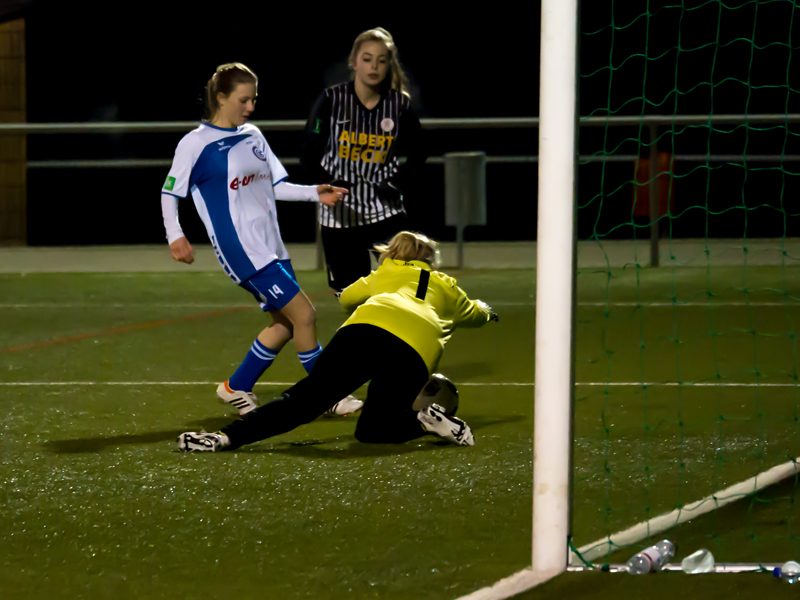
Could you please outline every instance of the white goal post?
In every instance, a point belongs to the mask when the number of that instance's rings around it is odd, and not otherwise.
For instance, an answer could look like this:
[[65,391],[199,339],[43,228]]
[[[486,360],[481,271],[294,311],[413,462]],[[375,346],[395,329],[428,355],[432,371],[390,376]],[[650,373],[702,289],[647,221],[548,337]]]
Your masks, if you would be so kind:
[[570,533],[572,418],[574,378],[573,363],[573,332],[575,249],[575,182],[577,114],[577,48],[578,0],[542,0],[541,28],[539,154],[537,254],[535,389],[534,425],[532,567],[466,596],[462,600],[498,600],[518,594],[558,575],[567,569],[569,558],[568,540]]
[[543,0],[541,30],[539,161],[537,250],[535,394],[534,428],[532,572],[538,581],[546,580],[563,572],[568,566],[568,538],[570,534],[572,417],[573,381],[575,230],[575,188],[577,101],[577,32],[578,0]]

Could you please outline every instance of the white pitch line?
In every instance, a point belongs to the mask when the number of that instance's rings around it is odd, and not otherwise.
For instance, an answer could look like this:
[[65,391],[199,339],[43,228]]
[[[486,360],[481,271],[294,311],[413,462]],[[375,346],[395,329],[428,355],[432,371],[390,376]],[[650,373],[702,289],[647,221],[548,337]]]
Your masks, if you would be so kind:
[[528,590],[552,578],[552,575],[540,575],[535,573],[532,569],[528,568],[518,572],[503,579],[488,587],[483,588],[464,596],[459,597],[457,600],[502,600],[512,597]]
[[686,307],[733,307],[756,306],[785,306],[800,307],[800,301],[794,300],[787,301],[759,302],[730,301],[708,302],[627,302],[579,302],[578,305],[588,307],[603,307],[607,305],[617,307],[636,307],[640,306],[644,308],[655,307],[673,307],[677,308]]
[[[574,385],[582,387],[697,387],[794,387],[800,384],[794,383],[762,383],[728,382],[721,383],[709,382],[689,382],[683,383],[671,382],[577,382]],[[19,387],[32,386],[175,386],[218,385],[218,381],[92,381],[62,381],[60,382],[0,382],[0,386]],[[457,382],[457,386],[468,387],[534,387],[534,382]],[[257,382],[255,386],[291,386],[298,382]]]
[[[225,303],[221,302],[215,303],[159,303],[155,302],[145,303],[87,303],[83,302],[69,303],[41,302],[43,303],[0,303],[0,309],[58,309],[81,308],[157,308],[161,309],[184,308],[258,308],[257,303]],[[500,301],[496,302],[487,302],[492,306],[512,307],[527,306],[534,306],[534,302],[509,302]],[[338,304],[315,304],[316,308],[343,310]]]
[[575,386],[587,386],[600,387],[604,386],[615,387],[795,387],[799,383],[770,383],[766,382],[762,383],[728,382],[607,382],[576,382]]
[[[58,309],[81,308],[159,308],[163,309],[178,308],[257,308],[256,303],[101,303],[0,303],[0,309]],[[749,302],[739,301],[698,302],[636,302],[632,301],[616,302],[578,302],[579,307],[593,307],[656,308],[737,307],[800,307],[800,301],[792,299],[788,301]],[[499,307],[519,307],[536,306],[534,301],[514,302],[499,301],[495,302],[486,301],[492,306]],[[316,308],[333,309],[340,309],[336,304],[320,304]]]
[[259,308],[255,302],[246,304],[224,303],[170,303],[166,304],[152,303],[0,303],[0,309],[42,309],[51,308],[55,309],[76,308],[168,308]]
[[[104,382],[82,381],[72,381],[70,382],[0,382],[0,386],[20,387],[29,386],[188,386],[211,385],[219,385],[219,382],[209,381],[151,381],[129,382],[121,381],[117,382],[109,381]],[[262,386],[292,386],[297,382],[259,382],[255,385]]]
[[[211,385],[218,385],[219,381],[142,381],[138,382],[124,381],[120,381],[116,382],[112,381],[101,382],[87,381],[63,381],[61,382],[0,382],[0,386],[18,387],[33,386],[188,386]],[[460,386],[533,386],[533,383],[480,383],[469,382],[465,383],[459,383]],[[298,382],[259,382],[254,385],[258,386],[291,386]]]

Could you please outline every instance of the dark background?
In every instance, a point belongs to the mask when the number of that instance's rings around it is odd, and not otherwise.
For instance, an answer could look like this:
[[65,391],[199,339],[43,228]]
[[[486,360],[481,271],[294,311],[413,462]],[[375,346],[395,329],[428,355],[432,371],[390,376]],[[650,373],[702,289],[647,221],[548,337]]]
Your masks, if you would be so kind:
[[[530,3],[529,8],[488,7],[388,4],[222,3],[199,8],[197,3],[163,2],[71,3],[35,0],[25,9],[29,122],[200,120],[202,88],[219,63],[243,61],[261,77],[256,119],[305,119],[320,90],[347,77],[345,62],[355,36],[364,30],[381,25],[392,32],[412,83],[413,103],[422,118],[538,116],[539,3]],[[754,1],[633,2],[585,1],[581,11],[580,115],[800,113],[797,85],[800,44],[800,11],[792,0]],[[29,174],[29,241],[30,245],[156,243],[164,240],[158,193],[167,169],[30,169]],[[671,234],[676,237],[758,237],[800,234],[798,163],[737,165],[676,163]],[[633,166],[630,162],[583,165],[579,171],[579,237],[647,237],[647,217],[632,218]],[[466,239],[536,239],[536,165],[489,165],[487,174],[488,226],[470,228]],[[800,154],[800,124],[788,127],[661,127],[659,147],[677,154]],[[29,160],[88,158],[170,158],[182,134],[29,135]],[[538,143],[536,129],[429,131],[427,142],[432,156],[451,151],[484,150],[490,155],[535,155]],[[427,165],[424,178],[406,193],[414,226],[438,238],[454,239],[453,229],[444,226],[444,174],[442,165]],[[581,154],[648,154],[646,127],[581,129]],[[314,240],[313,206],[279,202],[281,228],[288,243]],[[279,157],[299,156],[300,132],[268,133],[269,142]],[[181,220],[189,239],[205,241],[205,232],[190,202],[182,203]],[[288,167],[292,181],[305,181],[300,167]]]

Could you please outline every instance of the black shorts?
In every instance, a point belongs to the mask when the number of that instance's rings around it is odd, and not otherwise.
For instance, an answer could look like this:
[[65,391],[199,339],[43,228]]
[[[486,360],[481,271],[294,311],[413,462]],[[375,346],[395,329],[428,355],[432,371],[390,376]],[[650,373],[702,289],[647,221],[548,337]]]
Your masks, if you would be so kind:
[[359,279],[368,275],[372,271],[371,253],[375,244],[386,242],[396,234],[407,227],[407,216],[399,214],[373,224],[346,228],[321,227],[322,242],[326,260],[329,286],[336,291],[340,291]]

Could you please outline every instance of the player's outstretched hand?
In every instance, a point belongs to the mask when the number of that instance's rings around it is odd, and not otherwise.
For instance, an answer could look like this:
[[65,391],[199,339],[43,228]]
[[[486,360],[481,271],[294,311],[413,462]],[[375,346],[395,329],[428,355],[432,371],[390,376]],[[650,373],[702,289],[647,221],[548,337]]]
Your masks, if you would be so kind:
[[191,264],[194,262],[194,251],[191,245],[188,241],[186,237],[181,237],[170,244],[170,248],[172,256],[175,261]]
[[320,198],[320,202],[328,206],[334,206],[343,199],[344,195],[349,193],[346,188],[336,187],[325,184],[317,186],[317,192]]

